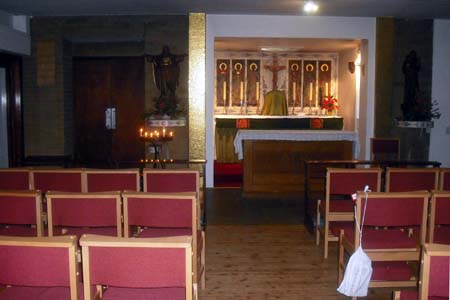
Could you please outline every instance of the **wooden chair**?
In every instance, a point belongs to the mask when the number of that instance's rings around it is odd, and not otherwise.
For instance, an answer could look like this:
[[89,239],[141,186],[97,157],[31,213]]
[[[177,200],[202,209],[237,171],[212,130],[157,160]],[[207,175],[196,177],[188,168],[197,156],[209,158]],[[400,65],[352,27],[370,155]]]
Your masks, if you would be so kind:
[[198,221],[199,227],[201,223],[200,219],[203,215],[204,199],[203,194],[200,189],[200,176],[199,171],[190,169],[143,169],[143,192],[161,193],[184,192],[195,192],[198,198],[197,205],[198,203],[197,212]]
[[433,191],[431,199],[430,210],[430,216],[428,230],[429,243],[450,244],[450,191]]
[[7,236],[38,237],[43,236],[44,230],[42,215],[42,200],[40,191],[14,191],[0,191],[0,235]]
[[200,277],[202,289],[205,285],[205,232],[200,229],[196,221],[197,207],[196,203],[197,199],[195,193],[177,193],[167,194],[147,193],[123,192],[124,220],[124,237],[131,237],[130,226],[146,227],[136,233],[137,237],[141,238],[166,237],[172,236],[187,235],[192,236],[193,252],[193,256],[194,284],[197,286]]
[[[379,168],[365,168],[357,169],[335,168],[327,168],[325,201],[318,200],[317,206],[316,227],[316,244],[319,245],[321,235],[323,236],[324,250],[324,258],[328,258],[328,243],[334,241],[338,241],[339,231],[343,226],[353,226],[349,222],[353,221],[353,201],[351,201],[351,195],[357,191],[364,189],[366,184],[374,191],[380,191],[381,181],[381,174],[382,170]],[[321,217],[324,216],[324,223],[321,227]]]
[[30,174],[29,169],[25,168],[0,168],[0,190],[28,190],[33,189],[31,185]]
[[430,244],[425,244],[422,251],[422,260],[418,291],[414,290],[395,291],[393,299],[396,300],[449,300],[449,286],[450,278],[449,280],[450,268],[450,245]]
[[387,168],[386,173],[386,181],[385,192],[403,192],[425,190],[430,191],[438,189],[439,177],[439,168]]
[[86,191],[89,192],[97,192],[120,191],[130,190],[131,191],[140,191],[140,176],[139,169],[87,169],[84,171]]
[[[361,221],[365,205],[367,204],[365,215],[362,243],[363,248],[372,261],[373,274],[369,287],[412,287],[417,285],[417,274],[414,274],[414,262],[418,262],[420,257],[421,245],[425,242],[429,192],[424,191],[418,192],[392,193],[369,193],[367,203],[364,192],[358,192],[356,204],[356,218]],[[359,229],[355,221],[355,226],[352,230],[348,229],[341,230],[339,244],[339,259],[338,266],[339,270],[338,277],[341,283],[345,266],[345,253],[350,255],[359,247],[360,235]]]
[[76,259],[76,242],[75,237],[71,236],[57,237],[10,237],[0,236],[0,285],[5,285],[6,289],[0,290],[0,299],[22,299],[45,300],[81,300],[82,296],[78,286],[78,277]]
[[[151,238],[145,239],[105,237],[92,235],[86,235],[81,238],[80,242],[82,249],[85,300],[97,299],[99,293],[102,300],[115,299],[158,299],[193,300],[192,275],[192,253],[191,238],[186,236],[163,238]],[[97,285],[97,295],[91,295],[91,285]]]
[[439,182],[439,190],[444,191],[450,191],[450,168],[442,168],[440,169]]
[[95,234],[122,237],[121,214],[121,199],[120,192],[78,193],[56,192],[51,191],[47,193],[48,232],[49,236],[66,235],[75,235],[79,237],[83,234]]
[[45,193],[48,191],[77,192],[85,192],[86,188],[83,183],[83,169],[66,169],[51,168],[47,169],[31,169],[32,179],[32,185],[33,189],[38,189]]
[[371,138],[370,143],[370,159],[373,161],[391,161],[389,160],[395,161],[400,159],[400,140],[397,138]]

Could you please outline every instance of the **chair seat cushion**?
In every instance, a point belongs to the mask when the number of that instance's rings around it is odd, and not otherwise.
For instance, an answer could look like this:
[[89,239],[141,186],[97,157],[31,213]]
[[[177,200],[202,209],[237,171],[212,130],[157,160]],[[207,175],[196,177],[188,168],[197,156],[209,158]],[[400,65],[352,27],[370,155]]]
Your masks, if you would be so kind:
[[158,300],[162,299],[167,300],[185,300],[185,287],[163,288],[150,288],[146,289],[132,288],[125,288],[109,287],[103,294],[102,300],[122,300],[126,299],[139,300]]
[[[191,228],[163,228],[147,227],[142,230],[139,232],[137,237],[142,238],[167,237],[174,236],[191,236]],[[199,229],[197,232],[197,248],[200,250],[202,246],[202,233]]]
[[[369,228],[365,228],[363,232],[363,238],[362,245],[364,249],[383,249],[406,248],[417,248],[416,240],[413,235],[413,237],[408,237],[408,233],[399,229],[386,229],[388,230],[380,229],[378,230]],[[344,231],[344,236],[351,244],[354,240],[354,228],[350,228]]]
[[330,222],[329,228],[331,233],[335,236],[339,237],[340,231],[342,228],[344,231],[353,230],[354,228],[354,223],[350,221],[348,222]]
[[403,261],[392,261],[388,262],[382,261],[378,261],[376,262],[372,262],[373,271],[371,280],[376,281],[406,281],[411,280],[412,275],[417,279],[417,274],[411,274],[412,271],[410,266],[407,262]]
[[353,212],[354,210],[354,205],[353,201],[349,200],[332,200],[330,201],[329,210],[331,212]]
[[26,299],[41,300],[70,300],[70,289],[67,287],[30,287],[14,286],[6,289],[0,293],[0,299],[11,300],[22,300]]
[[446,244],[450,244],[450,226],[441,226],[439,227],[435,227],[433,241],[435,243]]
[[31,237],[36,237],[37,235],[37,231],[36,227],[32,227],[29,225],[0,225],[0,235],[5,236],[10,236]]
[[117,236],[117,228],[115,227],[56,227],[54,230],[54,235],[76,235],[78,239],[84,234],[92,234],[108,236]]
[[[400,296],[400,300],[418,300],[419,298],[418,291],[414,290],[402,290]],[[448,297],[428,297],[428,300],[448,300]]]

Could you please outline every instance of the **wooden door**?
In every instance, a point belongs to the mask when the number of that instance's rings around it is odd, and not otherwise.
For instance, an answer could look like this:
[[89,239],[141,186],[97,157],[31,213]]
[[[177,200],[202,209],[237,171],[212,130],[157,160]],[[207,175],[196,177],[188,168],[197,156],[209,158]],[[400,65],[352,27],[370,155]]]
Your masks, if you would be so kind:
[[[144,155],[144,148],[138,137],[138,130],[142,123],[142,113],[144,109],[144,62],[142,58],[80,58],[74,60],[75,115],[76,124],[75,143],[75,157],[82,164],[89,167],[112,167],[123,161],[137,161]],[[115,109],[115,114],[113,123],[107,124],[106,115],[108,109]]]

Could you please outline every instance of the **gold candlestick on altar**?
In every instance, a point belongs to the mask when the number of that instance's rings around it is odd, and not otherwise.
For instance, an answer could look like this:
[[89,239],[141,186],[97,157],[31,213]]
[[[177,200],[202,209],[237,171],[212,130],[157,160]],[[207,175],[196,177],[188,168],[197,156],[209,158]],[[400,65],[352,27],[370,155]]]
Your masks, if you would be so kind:
[[257,107],[256,109],[256,113],[259,114],[259,110],[260,96],[260,84],[259,82],[260,81],[256,82],[256,103]]
[[296,82],[293,82],[292,85],[293,95],[293,99],[292,114],[296,113],[295,112],[296,95]]

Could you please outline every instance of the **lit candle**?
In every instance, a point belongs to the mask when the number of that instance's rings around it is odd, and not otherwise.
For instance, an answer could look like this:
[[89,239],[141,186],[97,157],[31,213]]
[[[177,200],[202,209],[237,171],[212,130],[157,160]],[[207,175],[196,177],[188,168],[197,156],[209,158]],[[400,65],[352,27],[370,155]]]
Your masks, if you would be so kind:
[[244,83],[242,80],[240,83],[240,100],[243,100],[244,87]]
[[259,82],[256,82],[256,99],[258,102],[260,95],[260,86]]
[[167,129],[163,128],[162,135],[164,138],[166,135],[166,130]]
[[294,81],[292,85],[293,95],[293,102],[297,101],[296,100],[296,84]]
[[151,132],[150,135],[151,138],[153,138],[153,132]]
[[139,133],[140,131],[140,137],[144,136],[143,135],[143,128],[140,128]]
[[313,84],[312,81],[311,83],[310,81],[309,97],[310,105],[312,101]]
[[173,131],[170,131],[169,134],[170,137],[173,137]]
[[147,137],[148,136],[148,132],[145,132],[145,137]]
[[328,83],[329,82],[325,83],[325,95],[327,98],[328,94],[328,90],[329,92],[328,87]]
[[226,101],[226,97],[227,85],[226,81],[223,81],[223,99],[224,103]]

